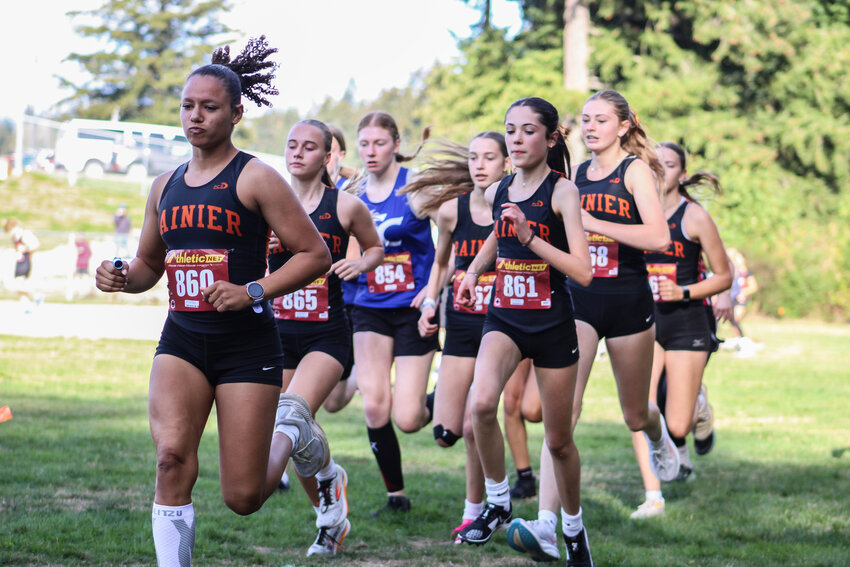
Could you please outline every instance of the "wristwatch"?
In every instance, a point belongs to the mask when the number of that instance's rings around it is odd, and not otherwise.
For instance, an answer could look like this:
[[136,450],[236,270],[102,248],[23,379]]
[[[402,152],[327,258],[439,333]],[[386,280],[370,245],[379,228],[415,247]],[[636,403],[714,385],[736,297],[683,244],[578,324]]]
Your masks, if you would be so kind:
[[262,285],[255,281],[253,281],[246,284],[246,290],[247,294],[253,301],[252,309],[257,313],[261,313],[263,309],[261,304],[264,298],[264,289]]
[[683,297],[683,301],[687,302],[690,301],[690,292],[689,287],[685,286],[682,287]]

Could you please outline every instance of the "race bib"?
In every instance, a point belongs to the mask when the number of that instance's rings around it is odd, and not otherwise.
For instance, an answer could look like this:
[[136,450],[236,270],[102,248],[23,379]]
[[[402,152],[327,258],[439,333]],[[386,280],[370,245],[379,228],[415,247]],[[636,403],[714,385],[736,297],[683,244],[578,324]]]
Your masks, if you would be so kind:
[[648,263],[647,267],[649,283],[653,294],[653,298],[655,302],[664,302],[660,295],[659,288],[659,283],[664,280],[670,280],[676,283],[676,275],[677,265],[668,263]]
[[187,249],[185,250],[169,250],[166,255],[165,262],[168,283],[169,301],[169,309],[173,311],[188,311],[195,312],[216,310],[213,306],[204,300],[202,291],[216,281],[229,281],[228,260],[228,251],[221,249]]
[[408,291],[416,289],[413,274],[411,256],[410,252],[399,252],[385,255],[383,264],[367,274],[368,293],[391,293]]
[[311,321],[327,321],[329,316],[328,285],[328,274],[318,278],[308,285],[296,291],[273,300],[273,310],[275,318],[286,320]]
[[454,300],[453,307],[454,311],[459,312],[479,314],[486,314],[490,300],[493,286],[496,276],[496,272],[488,272],[480,275],[475,288],[475,305],[471,308],[462,305],[457,302],[459,288],[463,279],[466,274],[466,270],[457,270],[453,279]]
[[550,271],[548,263],[542,260],[519,260],[498,258],[496,262],[496,273],[493,305],[497,307],[515,309],[549,309],[551,305]]
[[589,232],[586,234],[593,272],[593,278],[613,278],[618,276],[618,242],[606,236]]

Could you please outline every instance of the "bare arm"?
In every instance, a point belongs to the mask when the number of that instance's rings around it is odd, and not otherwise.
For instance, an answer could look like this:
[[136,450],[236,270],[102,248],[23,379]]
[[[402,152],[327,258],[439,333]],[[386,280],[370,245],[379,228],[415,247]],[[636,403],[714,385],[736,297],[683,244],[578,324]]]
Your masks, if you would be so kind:
[[425,289],[425,296],[418,325],[420,336],[429,336],[437,332],[440,326],[432,321],[438,305],[440,292],[446,282],[451,251],[452,237],[457,221],[457,200],[453,199],[440,206],[437,217],[438,235],[434,262],[431,269],[428,282]]
[[[330,254],[324,241],[288,184],[273,168],[257,160],[251,160],[245,167],[237,183],[237,194],[248,209],[259,212],[280,239],[282,244],[294,254],[284,265],[267,276],[256,281],[264,287],[264,299],[271,299],[300,289],[328,270],[331,264]],[[205,299],[219,311],[238,310],[248,307],[252,302],[246,291],[245,286],[219,280],[204,290]]]
[[[562,217],[569,246],[569,252],[558,249],[540,238],[531,238],[532,230],[528,227],[523,214],[520,223],[513,225],[521,242],[529,242],[528,248],[556,269],[583,286],[589,285],[592,279],[592,270],[589,251],[581,219],[581,211],[579,193],[573,182],[565,179],[558,179],[552,199],[553,211]],[[516,205],[512,205],[521,216],[521,213]]]
[[[687,209],[683,219],[683,223],[688,233],[694,241],[699,242],[707,258],[712,275],[704,280],[688,286],[691,299],[701,299],[715,295],[731,287],[732,279],[729,260],[724,246],[716,226],[708,212],[698,205],[690,204]],[[659,282],[659,294],[664,301],[680,301],[684,298],[683,288],[670,279],[664,279]]]
[[339,216],[343,226],[356,240],[363,249],[362,254],[354,258],[346,257],[333,264],[331,270],[340,278],[347,281],[357,278],[361,274],[373,270],[383,262],[384,251],[373,220],[367,207],[360,199],[344,192],[340,192],[338,199]]
[[669,232],[655,184],[654,175],[648,165],[642,161],[637,160],[626,170],[625,181],[626,187],[632,192],[642,223],[637,225],[616,223],[597,219],[587,212],[582,210],[582,220],[586,230],[607,236],[619,242],[641,250],[666,250],[670,241]]
[[149,290],[159,281],[165,270],[166,247],[159,231],[158,206],[165,185],[172,172],[168,172],[156,178],[149,193],[145,208],[145,213],[137,253],[122,271],[116,270],[110,260],[104,260],[96,270],[96,285],[101,291],[110,292],[140,293]]

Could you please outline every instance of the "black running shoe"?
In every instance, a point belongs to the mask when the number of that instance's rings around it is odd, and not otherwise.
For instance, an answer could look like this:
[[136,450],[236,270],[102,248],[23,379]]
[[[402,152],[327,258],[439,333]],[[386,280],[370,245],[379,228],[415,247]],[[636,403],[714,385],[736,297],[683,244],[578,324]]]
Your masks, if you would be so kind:
[[706,439],[701,440],[694,438],[694,447],[697,454],[701,456],[705,455],[711,451],[713,447],[715,439],[715,434],[713,430]]
[[536,481],[534,475],[523,477],[518,477],[516,482],[510,493],[512,499],[525,499],[535,497],[537,494]]
[[497,530],[506,529],[512,520],[512,511],[510,507],[506,509],[504,507],[488,503],[482,512],[475,520],[460,531],[458,537],[462,542],[471,544],[480,545],[486,543]]
[[371,518],[377,518],[387,512],[406,512],[410,510],[411,506],[410,500],[405,496],[390,496],[385,507],[375,512],[370,515]]
[[693,470],[692,468],[682,464],[680,464],[679,472],[673,482],[681,482],[679,483],[689,482],[695,480],[695,476],[693,474]]
[[567,561],[566,563],[568,567],[593,567],[593,561],[591,556],[589,544],[587,536],[586,529],[582,528],[581,532],[574,537],[569,537],[564,534],[564,539],[566,546]]

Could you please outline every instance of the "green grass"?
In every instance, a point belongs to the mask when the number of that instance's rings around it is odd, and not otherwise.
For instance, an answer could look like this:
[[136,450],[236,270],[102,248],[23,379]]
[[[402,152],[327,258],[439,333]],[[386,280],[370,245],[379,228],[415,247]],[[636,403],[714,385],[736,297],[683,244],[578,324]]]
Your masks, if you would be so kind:
[[[755,358],[741,359],[724,350],[713,357],[705,376],[715,413],[718,439],[714,451],[704,458],[695,456],[696,482],[666,487],[667,516],[638,524],[628,519],[629,514],[642,500],[643,492],[606,359],[597,362],[585,400],[584,413],[576,435],[582,458],[583,509],[597,566],[837,566],[850,564],[850,451],[835,457],[850,444],[849,326],[748,318],[746,328],[765,347]],[[150,342],[37,339],[0,336],[0,406],[9,404],[15,418],[0,425],[0,565],[156,565],[149,528],[155,461],[145,413],[147,380],[154,344]],[[197,519],[195,565],[318,565],[326,563],[366,565],[522,565],[531,563],[508,548],[501,536],[482,548],[451,545],[448,534],[460,518],[463,496],[463,455],[460,446],[447,450],[436,448],[429,429],[401,437],[407,489],[414,506],[410,514],[372,520],[367,515],[384,504],[384,489],[366,437],[361,405],[358,398],[339,414],[319,413],[337,460],[348,469],[351,529],[343,556],[330,560],[303,557],[314,536],[314,515],[299,488],[273,496],[259,513],[241,518],[225,508],[219,490],[216,428],[213,418],[201,443],[201,473],[194,494]],[[530,425],[530,447],[536,469],[543,428]],[[515,502],[517,516],[536,516],[536,501]]]

